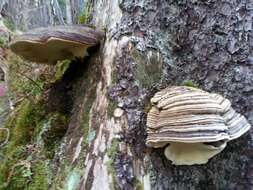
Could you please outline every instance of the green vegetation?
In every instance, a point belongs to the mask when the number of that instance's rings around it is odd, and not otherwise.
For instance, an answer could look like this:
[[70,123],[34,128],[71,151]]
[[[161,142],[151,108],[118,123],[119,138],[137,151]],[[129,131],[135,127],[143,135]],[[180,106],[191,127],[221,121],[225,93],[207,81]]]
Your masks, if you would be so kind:
[[106,164],[108,172],[112,175],[112,177],[113,181],[111,189],[119,189],[119,188],[116,181],[116,171],[114,163],[115,163],[116,159],[119,154],[119,141],[117,139],[113,139],[111,143],[111,145],[107,150],[107,154],[109,158],[109,162],[108,160]]
[[113,139],[111,145],[107,150],[107,154],[110,159],[115,160],[115,159],[119,152],[118,153],[119,149],[119,141],[117,139]]
[[55,75],[54,80],[58,80],[62,78],[63,75],[68,68],[71,62],[70,60],[64,60],[62,61],[58,61],[55,67]]
[[182,86],[185,86],[198,88],[200,86],[192,80],[185,80],[182,82]]
[[[83,107],[82,109],[82,113],[81,120],[82,118],[81,125],[82,127],[86,146],[95,138],[96,132],[94,128],[90,128],[89,123],[90,117],[90,113],[91,109],[96,97],[96,88],[97,82],[99,75],[99,70],[95,64],[89,67],[84,74],[81,87],[79,92],[82,93],[80,96],[85,96],[84,102],[82,103]],[[94,74],[92,75],[89,73],[93,72]]]
[[93,102],[95,97],[94,98],[94,94],[90,94],[90,96],[88,96],[86,101],[85,102],[83,109],[83,111],[81,125],[83,129],[84,139],[85,137],[85,141],[88,145],[89,140],[88,142],[87,138],[88,140],[89,130],[89,119],[90,111],[92,107]]
[[91,15],[92,17],[91,12],[92,8],[91,3],[91,1],[87,1],[84,9],[79,16],[78,21],[79,24],[88,24],[91,20],[92,18]]
[[33,172],[31,176],[30,176],[32,179],[28,186],[27,190],[44,190],[49,189],[49,185],[51,184],[51,180],[52,176],[51,172],[52,168],[50,168],[50,161],[48,160],[39,160],[41,161],[37,161],[32,168],[32,172]]
[[135,190],[144,190],[144,186],[142,182],[137,179],[135,179],[134,184]]
[[140,85],[144,88],[149,88],[153,85],[159,82],[162,78],[162,63],[158,55],[154,52],[150,53],[150,56],[147,56],[136,50],[134,50],[131,54],[132,59],[135,61],[136,65],[135,76]]
[[114,65],[112,68],[111,75],[112,80],[111,84],[113,84],[117,83],[117,78],[118,72],[117,74],[117,69]]
[[24,100],[19,106],[14,114],[10,116],[7,122],[5,127],[10,130],[11,134],[9,142],[3,150],[3,154],[7,156],[1,161],[0,170],[0,184],[4,184],[1,188],[4,190],[19,189],[25,189],[30,181],[32,174],[32,170],[31,161],[28,159],[31,153],[28,147],[32,149],[35,148],[33,144],[34,137],[36,136],[36,127],[39,127],[44,115],[43,108],[40,104],[36,104],[33,102],[28,100]]
[[37,97],[41,96],[45,82],[45,80],[40,78],[36,78],[32,75],[34,68],[19,57],[13,54],[11,54],[8,59],[9,65],[9,78],[12,78],[9,82],[9,92],[15,93],[13,94],[9,94],[14,97],[19,97],[30,96]]
[[96,135],[96,131],[93,129],[91,127],[91,130],[89,125],[90,113],[91,108],[92,110],[92,106],[95,97],[93,93],[95,93],[94,90],[96,89],[93,89],[88,95],[87,93],[87,98],[84,105],[83,110],[81,125],[83,130],[84,138],[85,145],[88,146],[90,142],[94,139]]
[[1,48],[6,47],[7,44],[6,39],[5,39],[1,37],[0,38],[0,47],[3,47]]
[[[34,190],[43,190],[48,189],[52,178],[52,169],[50,165],[50,161],[54,156],[54,151],[56,147],[65,133],[67,128],[66,127],[69,120],[67,116],[57,113],[46,113],[42,103],[29,100],[24,100],[18,107],[16,112],[9,117],[5,127],[10,130],[11,134],[9,142],[1,152],[4,155],[8,155],[1,160],[0,171],[0,189],[3,190],[17,190],[21,189]],[[45,129],[45,122],[47,126]]]
[[12,130],[11,141],[8,145],[8,148],[12,149],[12,147],[17,146],[24,145],[32,141],[34,139],[32,139],[34,134],[32,133],[35,131],[35,127],[40,125],[44,115],[43,106],[39,104],[36,105],[33,101],[25,100],[19,105],[17,113],[10,117],[6,124],[6,128],[8,128]]
[[44,145],[45,152],[44,152],[47,157],[52,159],[55,153],[55,150],[58,145],[59,145],[60,141],[65,134],[67,130],[69,119],[66,115],[59,113],[50,113],[49,115],[46,123],[44,123],[44,131],[42,128],[41,133],[41,137],[43,141]]
[[111,118],[114,116],[114,111],[117,107],[117,103],[109,98],[109,104],[107,110],[108,117]]
[[[96,88],[98,77],[100,77],[99,72],[101,71],[96,67],[98,67],[95,62],[94,64],[86,65],[87,66],[79,79],[75,81],[77,88],[75,92],[77,97],[75,109],[74,111],[77,115],[76,120],[71,123],[76,123],[78,128],[72,135],[76,137],[77,136],[81,138],[80,134],[80,130],[83,136],[83,140],[81,146],[81,153],[76,161],[72,164],[73,155],[67,154],[63,164],[62,162],[59,167],[59,171],[53,181],[52,185],[52,189],[61,190],[72,190],[76,189],[75,186],[79,183],[80,177],[80,171],[83,171],[84,167],[84,163],[86,158],[86,152],[88,149],[89,145],[94,139],[96,135],[96,128],[94,125],[92,126],[89,125],[92,118],[90,118],[90,113],[92,109],[93,104],[96,97]],[[74,134],[76,131],[79,134]],[[67,151],[72,151],[68,149]],[[74,147],[76,144],[73,144]],[[91,75],[90,73],[94,73]]]
[[[57,176],[53,176],[53,159],[55,156],[55,151],[59,149],[59,145],[64,145],[63,138],[66,132],[69,121],[69,117],[64,114],[56,112],[50,112],[44,107],[47,94],[43,91],[48,88],[52,82],[61,79],[63,75],[69,66],[70,62],[68,60],[60,62],[56,65],[55,70],[51,67],[46,65],[37,65],[23,61],[24,60],[12,54],[9,57],[10,77],[11,79],[9,88],[12,93],[11,95],[15,101],[15,110],[9,117],[4,127],[9,129],[11,135],[8,142],[0,151],[0,157],[1,161],[0,168],[0,190],[44,190],[49,189],[49,186],[55,189],[63,189],[72,190],[79,183],[80,177],[79,169],[83,169],[83,165],[85,158],[85,152],[78,158],[82,160],[81,164],[77,163],[74,167],[69,158],[64,159],[65,162],[60,164]],[[77,110],[79,114],[76,123],[79,125],[81,121],[81,127],[84,132],[84,138],[82,150],[85,151],[88,145],[96,136],[96,126],[89,126],[90,114],[91,109],[96,96],[96,86],[100,71],[94,63],[86,69],[83,78],[78,78],[76,83],[77,87],[74,92],[80,101],[81,111],[77,105]],[[91,70],[94,74],[90,76]],[[3,137],[5,133],[0,133]]]
[[10,18],[7,17],[3,19],[3,22],[4,24],[9,30],[14,31],[16,27],[15,28],[15,24],[14,21]]
[[79,24],[84,24],[88,23],[89,18],[88,17],[86,13],[84,12],[82,12],[79,16],[78,21],[79,19]]
[[59,170],[56,175],[53,178],[52,185],[51,189],[56,190],[66,190],[66,184],[64,183],[68,183],[66,181],[68,176],[71,172],[71,167],[69,165],[71,164],[65,160],[62,164],[61,162],[61,167],[59,168],[60,172]]
[[[68,68],[70,64],[70,60],[59,61],[55,67],[48,65],[36,65],[25,61],[16,55],[11,53],[8,57],[9,69],[9,78],[11,79],[9,82],[9,88],[10,96],[15,98],[28,97],[38,98],[42,96],[43,92],[45,86],[48,86],[56,81],[61,79],[63,75]],[[34,70],[38,70],[39,71],[35,74]]]
[[[10,74],[9,88],[12,93],[11,96],[17,102],[15,106],[17,106],[6,122],[4,127],[9,129],[10,133],[10,137],[8,143],[0,151],[1,164],[0,167],[0,190],[42,190],[49,189],[49,186],[52,182],[52,170],[51,161],[55,154],[55,151],[66,131],[69,120],[68,116],[55,112],[48,113],[44,106],[43,90],[45,85],[50,84],[55,76],[55,74],[49,66],[43,66],[33,65],[24,61],[16,55],[11,54],[8,59],[9,61]],[[67,68],[68,63],[65,62],[57,68],[56,76],[60,78]],[[34,74],[34,69],[39,69],[40,73]],[[0,136],[4,135],[2,132]]]

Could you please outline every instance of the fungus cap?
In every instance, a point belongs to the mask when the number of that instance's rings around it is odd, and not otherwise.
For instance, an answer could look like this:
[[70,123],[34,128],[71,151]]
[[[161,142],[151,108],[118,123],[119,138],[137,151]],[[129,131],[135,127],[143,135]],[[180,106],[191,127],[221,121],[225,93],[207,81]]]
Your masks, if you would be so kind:
[[167,146],[165,150],[165,156],[175,164],[178,165],[204,164],[212,157],[222,151],[226,147],[226,142],[239,137],[250,129],[250,125],[245,117],[235,112],[229,100],[217,94],[212,94],[196,88],[182,86],[177,87],[169,87],[155,94],[155,96],[151,99],[152,107],[148,114],[147,121],[147,132],[148,134],[146,142],[147,146],[157,148]]
[[11,50],[15,53],[19,55],[23,58],[29,61],[40,63],[56,63],[58,60],[71,59],[75,57],[83,57],[87,55],[86,49],[90,47],[98,45],[100,41],[103,37],[102,33],[94,29],[87,26],[74,25],[72,26],[57,26],[45,28],[38,28],[24,33],[24,34],[17,36],[10,42],[9,46]]

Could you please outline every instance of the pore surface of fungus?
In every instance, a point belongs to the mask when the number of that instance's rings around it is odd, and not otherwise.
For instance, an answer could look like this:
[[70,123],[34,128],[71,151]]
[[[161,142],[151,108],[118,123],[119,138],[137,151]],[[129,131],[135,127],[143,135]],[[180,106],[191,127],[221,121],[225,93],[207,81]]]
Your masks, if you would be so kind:
[[92,28],[85,26],[73,25],[71,26],[57,26],[45,28],[38,28],[24,33],[24,34],[17,36],[10,42],[9,46],[11,50],[15,53],[19,55],[23,58],[29,61],[40,63],[56,63],[58,60],[71,59],[74,57],[82,57],[86,56],[87,52],[86,51],[89,47],[97,45],[103,37],[102,33]]
[[250,129],[250,125],[245,118],[245,117],[234,111],[229,100],[218,94],[212,94],[196,88],[183,86],[179,86],[177,87],[169,87],[159,92],[157,92],[151,100],[152,105],[153,105],[147,116],[147,132],[148,134],[146,142],[147,146],[157,148],[166,147],[163,154],[176,165],[184,165],[203,164],[207,163],[209,159],[220,152],[225,148],[228,141],[235,139],[239,137]]

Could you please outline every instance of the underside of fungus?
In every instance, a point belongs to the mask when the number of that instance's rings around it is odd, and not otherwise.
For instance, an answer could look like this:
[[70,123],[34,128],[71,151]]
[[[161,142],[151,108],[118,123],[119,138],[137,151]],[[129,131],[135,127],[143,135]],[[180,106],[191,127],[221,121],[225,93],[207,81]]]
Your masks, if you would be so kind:
[[86,49],[90,47],[97,45],[103,37],[102,33],[92,28],[85,26],[74,25],[76,26],[57,26],[45,28],[40,28],[29,31],[23,34],[18,36],[12,40],[9,46],[13,52],[19,55],[23,58],[29,61],[40,63],[48,63],[55,64],[58,60],[71,59],[75,57],[83,57],[87,55]]
[[229,100],[217,94],[212,94],[196,88],[181,86],[176,87],[169,87],[155,94],[155,96],[151,99],[152,107],[148,114],[147,121],[147,130],[148,136],[146,142],[147,146],[156,148],[165,147],[165,156],[176,165],[182,165],[203,164],[207,163],[209,159],[223,150],[226,146],[226,142],[239,137],[250,129],[250,125],[245,118],[245,117],[234,111]]

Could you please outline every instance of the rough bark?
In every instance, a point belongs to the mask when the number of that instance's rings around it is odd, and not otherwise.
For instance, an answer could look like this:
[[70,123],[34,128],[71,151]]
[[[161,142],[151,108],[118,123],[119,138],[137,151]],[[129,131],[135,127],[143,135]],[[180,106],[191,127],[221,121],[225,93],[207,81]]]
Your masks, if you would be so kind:
[[206,1],[146,0],[113,0],[108,1],[98,0],[84,2],[91,5],[91,23],[100,29],[105,29],[105,39],[100,48],[90,50],[90,57],[69,67],[61,82],[54,85],[59,87],[58,94],[51,98],[62,103],[71,96],[70,106],[65,108],[70,111],[70,120],[68,128],[52,162],[54,179],[50,185],[52,190],[61,188],[86,190],[90,189],[94,190],[121,189],[125,190],[138,189],[170,190],[187,189],[252,189],[253,183],[253,149],[252,131],[237,140],[230,142],[227,148],[221,153],[210,160],[208,164],[197,166],[175,166],[163,156],[163,149],[150,149],[145,146],[146,130],[146,117],[149,106],[149,100],[158,90],[171,85],[180,85],[186,80],[193,80],[201,88],[210,92],[220,93],[231,100],[235,109],[246,116],[252,125],[253,119],[253,72],[252,27],[253,3],[249,0],[238,1],[234,0],[227,1],[211,0]]
[[[9,103],[9,98],[7,95],[7,84],[9,79],[8,76],[8,64],[6,59],[8,51],[4,48],[0,47],[0,109],[0,124],[3,124],[5,121],[8,115],[10,110]],[[1,22],[1,16],[0,18],[0,35],[3,42],[3,43],[7,43],[9,40],[10,36],[10,32],[6,27],[5,28]]]
[[[244,114],[252,124],[253,85],[252,74],[252,1],[151,1],[147,0],[137,2],[128,0],[117,2],[94,1],[93,6],[93,13],[94,23],[98,28],[102,25],[106,27],[106,40],[101,51],[102,55],[106,55],[109,48],[110,56],[103,56],[101,63],[104,67],[103,72],[104,87],[97,92],[97,104],[102,106],[94,106],[99,109],[91,114],[96,115],[103,112],[104,107],[107,107],[106,101],[102,104],[106,94],[124,110],[124,114],[111,124],[115,126],[118,121],[121,134],[121,144],[126,149],[121,149],[115,160],[116,176],[116,181],[121,189],[134,189],[134,176],[144,184],[144,189],[252,189],[252,141],[250,132],[241,138],[230,143],[228,148],[205,165],[201,166],[174,166],[163,157],[163,150],[153,150],[145,148],[145,128],[146,112],[145,108],[148,104],[148,99],[159,89],[169,85],[180,85],[185,80],[194,80],[201,88],[211,92],[217,92],[231,99],[236,110]],[[103,183],[103,187],[109,187],[106,172],[104,165],[106,158],[105,150],[110,144],[110,140],[104,140],[108,144],[102,143],[106,136],[105,130],[112,128],[107,125],[108,118],[103,117],[98,128],[98,135],[90,146],[94,148],[89,151],[87,165],[81,189],[99,189]],[[160,77],[151,75],[160,71]],[[114,76],[114,81],[110,80],[109,75]],[[144,181],[149,176],[149,182]],[[162,70],[158,67],[162,63]],[[152,184],[148,188],[146,184]],[[127,126],[122,125],[127,122]],[[148,162],[146,166],[144,160]]]
[[1,15],[6,19],[8,19],[8,22],[11,23],[15,24],[16,28],[16,29],[24,31],[32,28],[45,27],[51,25],[59,24],[63,24],[65,23],[63,14],[60,6],[59,5],[58,0],[40,0],[36,1],[30,0],[7,0],[2,2],[1,3],[0,8]]

